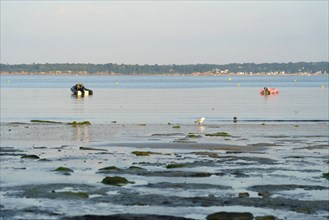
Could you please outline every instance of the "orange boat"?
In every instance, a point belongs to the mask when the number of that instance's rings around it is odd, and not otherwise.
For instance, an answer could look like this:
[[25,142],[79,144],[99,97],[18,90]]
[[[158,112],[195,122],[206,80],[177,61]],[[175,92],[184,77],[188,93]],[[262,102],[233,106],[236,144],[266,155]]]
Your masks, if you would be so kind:
[[264,89],[261,89],[260,92],[261,95],[277,95],[279,93],[278,89],[274,88],[270,88],[264,87]]

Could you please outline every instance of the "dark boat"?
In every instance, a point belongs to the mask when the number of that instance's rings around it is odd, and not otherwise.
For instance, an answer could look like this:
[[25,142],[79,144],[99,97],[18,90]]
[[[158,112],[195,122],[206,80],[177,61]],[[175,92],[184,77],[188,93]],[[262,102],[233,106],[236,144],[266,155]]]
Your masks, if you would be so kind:
[[82,83],[78,83],[70,88],[72,89],[71,90],[74,95],[79,96],[84,96],[93,95],[93,91],[90,89],[85,88],[83,84]]

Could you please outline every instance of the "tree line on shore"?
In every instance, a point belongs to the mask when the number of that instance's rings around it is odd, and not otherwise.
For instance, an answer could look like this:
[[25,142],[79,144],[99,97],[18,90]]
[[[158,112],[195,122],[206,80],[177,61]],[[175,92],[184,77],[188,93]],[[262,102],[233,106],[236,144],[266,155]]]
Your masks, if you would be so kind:
[[55,63],[51,64],[49,63],[41,64],[37,63],[29,64],[0,64],[0,72],[9,72],[7,73],[22,72],[36,73],[47,72],[60,72],[73,73],[82,72],[90,74],[101,73],[113,74],[111,73],[121,74],[189,74],[197,72],[229,73],[263,73],[278,72],[290,74],[297,73],[318,73],[329,74],[329,62],[300,62],[294,63],[290,62],[288,63],[263,63],[259,64],[253,63],[234,63],[221,65],[213,64],[198,64],[178,65],[174,64],[170,65],[148,65],[116,64],[112,63],[104,64],[62,63]]

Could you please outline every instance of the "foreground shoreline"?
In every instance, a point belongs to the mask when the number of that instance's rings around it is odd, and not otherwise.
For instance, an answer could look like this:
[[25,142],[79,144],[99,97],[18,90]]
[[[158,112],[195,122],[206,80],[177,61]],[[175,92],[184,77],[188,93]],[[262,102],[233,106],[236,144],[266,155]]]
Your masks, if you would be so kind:
[[[81,219],[96,219],[96,215],[109,216],[116,214],[126,216],[122,219],[130,219],[134,216],[146,219],[166,219],[155,215],[167,216],[168,220],[176,217],[192,219],[205,219],[208,215],[218,212],[246,212],[255,217],[270,216],[280,219],[323,219],[328,217],[328,180],[321,175],[328,172],[328,122],[298,123],[265,123],[240,124],[236,123],[203,125],[185,124],[178,125],[168,124],[97,124],[74,126],[65,124],[31,123],[1,123],[1,193],[1,219],[27,218],[32,219],[68,219],[74,216],[92,215]],[[121,186],[102,184],[102,178],[117,176],[126,178],[129,182]],[[53,171],[60,167],[66,167],[73,171],[66,172]],[[35,155],[35,158],[23,157],[27,155]]]

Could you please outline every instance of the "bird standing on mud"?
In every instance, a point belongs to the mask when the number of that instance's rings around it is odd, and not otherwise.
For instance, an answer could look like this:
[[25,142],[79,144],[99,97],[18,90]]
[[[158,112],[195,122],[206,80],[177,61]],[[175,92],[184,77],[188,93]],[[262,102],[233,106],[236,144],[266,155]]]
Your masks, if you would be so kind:
[[205,120],[205,117],[203,117],[201,118],[196,120],[194,123],[201,125]]

